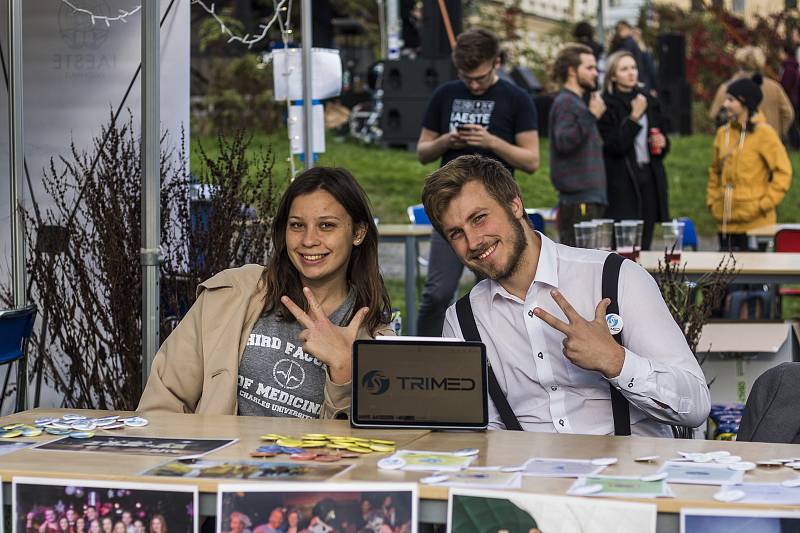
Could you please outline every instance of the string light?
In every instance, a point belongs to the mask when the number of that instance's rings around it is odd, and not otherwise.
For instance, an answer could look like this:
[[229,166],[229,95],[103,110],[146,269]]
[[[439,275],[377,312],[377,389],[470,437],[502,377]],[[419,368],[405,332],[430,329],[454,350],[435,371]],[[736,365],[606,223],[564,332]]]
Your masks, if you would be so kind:
[[[248,34],[241,36],[235,35],[216,12],[216,5],[212,2],[208,4],[202,0],[191,0],[191,5],[197,5],[213,17],[220,27],[220,32],[228,36],[227,43],[239,42],[249,48],[267,38],[267,34],[273,25],[277,22],[279,27],[284,48],[287,51],[293,35],[291,24],[292,0],[273,0],[274,14],[267,24],[259,24],[260,34],[252,36]],[[128,18],[141,10],[141,5],[137,6],[129,11],[118,9],[119,15],[115,16],[108,16],[98,15],[89,10],[75,6],[70,0],[60,0],[76,13],[82,13],[89,17],[93,25],[98,21],[102,21],[108,26],[113,22],[119,21],[126,23]],[[290,148],[289,160],[291,176],[296,174],[295,160]],[[282,74],[287,81],[291,71],[287,57],[286,66],[287,71]],[[289,92],[287,87],[286,95],[287,115],[291,104],[289,97]],[[272,58],[270,54],[261,59],[268,64]]]
[[248,34],[242,37],[233,34],[222,19],[215,13],[215,4],[211,3],[210,7],[202,0],[192,0],[192,5],[198,5],[216,20],[220,26],[220,32],[229,36],[227,43],[239,42],[251,48],[255,44],[265,39],[269,30],[272,26],[280,17],[280,13],[287,0],[280,0],[275,9],[275,13],[268,23],[259,25],[261,33],[255,37]]
[[119,15],[113,17],[98,15],[86,9],[80,8],[76,6],[68,0],[62,0],[63,3],[69,7],[76,13],[83,13],[90,17],[92,24],[95,25],[97,21],[101,21],[105,22],[106,26],[110,26],[110,23],[120,21],[126,24],[127,20],[127,17],[131,16],[141,10],[141,5],[138,6],[129,11],[118,9]]

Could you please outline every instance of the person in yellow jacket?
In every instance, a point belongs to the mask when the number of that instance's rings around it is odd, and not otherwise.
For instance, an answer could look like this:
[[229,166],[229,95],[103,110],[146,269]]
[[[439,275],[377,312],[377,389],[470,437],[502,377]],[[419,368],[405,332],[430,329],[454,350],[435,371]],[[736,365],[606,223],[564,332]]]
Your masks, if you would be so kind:
[[717,225],[721,250],[749,250],[747,230],[757,227],[777,223],[776,207],[781,202],[791,183],[792,168],[785,148],[775,130],[765,122],[763,115],[757,111],[763,96],[760,86],[761,77],[757,74],[752,78],[741,78],[729,84],[724,104],[730,118],[729,122],[718,129],[714,143],[712,164],[710,168],[706,202]]

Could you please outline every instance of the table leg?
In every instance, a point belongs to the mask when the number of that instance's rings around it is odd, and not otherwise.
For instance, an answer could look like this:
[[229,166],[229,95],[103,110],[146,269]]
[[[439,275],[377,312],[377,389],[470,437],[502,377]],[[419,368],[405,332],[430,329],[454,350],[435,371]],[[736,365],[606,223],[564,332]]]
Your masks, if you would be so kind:
[[406,335],[416,335],[417,331],[417,305],[416,298],[417,258],[416,251],[417,249],[415,236],[405,236],[405,293],[406,315],[403,319],[405,326],[404,330]]

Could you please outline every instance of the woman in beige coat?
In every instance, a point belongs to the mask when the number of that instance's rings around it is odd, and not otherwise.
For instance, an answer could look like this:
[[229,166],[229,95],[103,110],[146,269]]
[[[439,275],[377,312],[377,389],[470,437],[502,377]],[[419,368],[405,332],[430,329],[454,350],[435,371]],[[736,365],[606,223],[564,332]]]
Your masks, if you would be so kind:
[[303,172],[290,184],[281,199],[272,225],[273,252],[268,266],[250,265],[223,271],[200,285],[196,302],[158,351],[138,409],[144,411],[316,418],[346,417],[351,397],[351,352],[354,339],[392,333],[386,325],[391,305],[378,266],[378,236],[365,192],[345,169],[318,167]]

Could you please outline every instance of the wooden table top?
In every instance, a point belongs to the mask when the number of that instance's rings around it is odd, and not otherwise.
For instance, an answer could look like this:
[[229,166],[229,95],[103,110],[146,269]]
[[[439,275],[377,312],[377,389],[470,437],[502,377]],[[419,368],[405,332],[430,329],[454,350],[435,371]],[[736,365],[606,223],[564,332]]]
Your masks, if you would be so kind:
[[[301,420],[289,418],[276,418],[190,415],[165,413],[139,413],[149,419],[149,425],[141,428],[126,428],[122,430],[98,431],[96,435],[131,436],[177,438],[195,438],[240,439],[232,445],[204,457],[211,459],[252,459],[248,454],[265,443],[258,438],[265,433],[300,436],[306,433],[328,433],[333,435],[352,436],[391,440],[396,442],[398,449],[427,434],[428,430],[363,430],[351,428],[348,421],[334,420]],[[218,483],[232,482],[232,480],[194,478],[190,479],[165,477],[139,476],[141,472],[166,462],[170,458],[148,455],[127,455],[102,452],[77,452],[24,449],[0,457],[0,475],[7,483],[15,476],[61,477],[121,481],[135,481],[196,484],[201,492],[216,492]],[[100,411],[52,409],[36,409],[0,418],[0,425],[19,422],[32,424],[35,419],[44,416],[59,417],[66,413],[75,413],[90,417],[100,417],[112,414],[129,415],[133,413]],[[56,440],[62,437],[44,434],[34,438],[0,439],[6,441],[27,441],[44,442]],[[264,461],[289,460],[286,456],[264,459]],[[360,459],[348,459],[335,464],[352,464]]]
[[747,231],[747,235],[758,237],[773,237],[779,230],[786,229],[793,229],[800,230],[800,223],[784,223],[780,224],[771,224],[751,229]]
[[[586,459],[600,457],[616,457],[620,462],[605,469],[601,475],[641,475],[656,472],[666,460],[679,456],[678,451],[699,452],[726,450],[749,461],[765,460],[800,456],[800,447],[795,445],[631,437],[568,435],[506,431],[482,432],[433,432],[413,442],[413,449],[432,451],[452,451],[463,448],[479,448],[481,454],[473,466],[518,465],[532,457],[545,458]],[[676,513],[683,507],[723,507],[727,506],[764,508],[764,506],[738,503],[726,504],[713,500],[712,495],[720,489],[716,486],[671,484],[675,498],[629,500],[657,504],[659,512]],[[418,472],[382,471],[376,469],[377,457],[365,457],[354,468],[339,476],[344,479],[375,479],[381,481],[415,481],[427,474]],[[563,496],[575,480],[566,478],[549,478],[525,476],[522,483],[521,491]],[[744,482],[778,482],[796,477],[794,471],[785,467],[759,468],[745,473]],[[448,488],[420,484],[419,493],[422,499],[447,499]],[[659,454],[660,459],[652,463],[636,463],[633,458]]]
[[420,237],[430,237],[432,230],[432,225],[416,224],[378,224],[377,228],[380,237],[405,237],[409,236]]
[[[151,424],[142,428],[127,428],[121,433],[128,436],[187,438],[239,438],[238,442],[206,457],[218,459],[249,459],[249,452],[262,444],[258,437],[266,432],[297,436],[312,432],[395,440],[398,449],[437,451],[453,451],[463,448],[479,448],[480,454],[475,466],[518,465],[533,457],[586,459],[596,457],[617,457],[619,462],[603,471],[607,475],[640,475],[654,472],[668,459],[676,457],[679,451],[692,452],[726,450],[751,462],[800,456],[800,447],[796,445],[648,438],[575,435],[503,431],[471,432],[431,432],[424,430],[360,430],[351,428],[347,421],[168,414],[146,414]],[[203,492],[215,492],[218,484],[232,480],[197,478],[143,477],[138,473],[167,461],[164,457],[93,452],[70,452],[23,449],[0,458],[0,475],[6,483],[14,476],[23,476],[194,484]],[[427,474],[420,472],[385,471],[377,469],[376,462],[387,454],[372,453],[346,462],[356,465],[337,477],[337,481],[415,482]],[[724,504],[711,499],[719,487],[671,484],[677,498],[669,499],[643,500],[657,505],[660,512],[674,513],[687,506],[717,507],[734,505],[741,508],[747,504]],[[524,477],[521,491],[563,495],[574,480],[560,478]],[[36,409],[0,419],[0,425],[16,422],[31,423],[36,417],[47,416],[59,417],[69,411],[97,418],[109,412],[54,409]],[[795,471],[785,467],[759,468],[744,474],[746,482],[778,482],[796,477]],[[447,500],[447,487],[420,485],[420,497],[429,500]],[[653,463],[635,463],[632,458],[657,454],[661,458]],[[38,438],[16,439],[43,442],[60,438],[43,434]]]
[[[800,253],[733,252],[736,260],[736,268],[743,274],[784,275],[800,275]],[[686,263],[686,272],[692,274],[700,274],[714,271],[720,263],[728,254],[724,252],[696,251],[684,251],[681,255],[681,263]],[[659,260],[664,262],[664,253],[655,251],[641,251],[639,262],[645,269],[651,272],[657,272]]]

